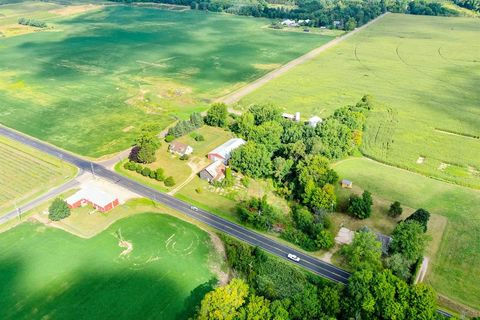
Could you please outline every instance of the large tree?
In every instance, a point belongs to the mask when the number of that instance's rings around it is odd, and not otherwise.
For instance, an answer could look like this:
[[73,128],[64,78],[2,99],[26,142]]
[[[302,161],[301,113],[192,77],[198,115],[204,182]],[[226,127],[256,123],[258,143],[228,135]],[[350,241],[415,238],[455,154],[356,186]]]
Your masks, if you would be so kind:
[[392,240],[390,245],[390,249],[392,253],[399,253],[406,259],[412,263],[421,257],[422,257],[427,242],[427,238],[423,230],[423,226],[419,222],[412,220],[402,222],[397,225],[392,233]]
[[418,209],[405,220],[407,221],[411,220],[419,222],[420,226],[421,224],[425,233],[427,230],[428,222],[430,217],[430,213],[426,210],[421,208],[419,209]]
[[381,259],[382,251],[381,243],[377,239],[376,235],[372,232],[368,231],[362,231],[356,233],[354,238],[351,244],[347,245],[342,248],[342,253],[347,263],[352,270],[367,270],[367,269],[376,271],[381,269],[382,265]]
[[220,127],[224,127],[227,125],[227,121],[228,113],[227,106],[223,103],[214,103],[208,111],[204,121],[207,125]]
[[244,145],[237,149],[232,152],[232,155],[230,160],[230,164],[234,169],[254,178],[264,177],[269,175],[271,173],[272,169],[271,152],[264,145],[249,141]]
[[349,205],[347,211],[352,215],[360,219],[364,219],[370,217],[371,213],[371,208],[373,201],[370,191],[364,191],[361,197],[354,195],[350,196]]
[[135,140],[135,146],[132,150],[131,157],[134,161],[142,163],[151,163],[155,161],[156,157],[155,155],[160,145],[160,142],[157,136],[157,132],[155,126],[150,126],[143,127],[140,133]]
[[70,209],[65,201],[59,198],[56,198],[52,203],[48,209],[49,215],[48,215],[50,220],[54,221],[58,221],[63,219],[69,216],[71,212]]

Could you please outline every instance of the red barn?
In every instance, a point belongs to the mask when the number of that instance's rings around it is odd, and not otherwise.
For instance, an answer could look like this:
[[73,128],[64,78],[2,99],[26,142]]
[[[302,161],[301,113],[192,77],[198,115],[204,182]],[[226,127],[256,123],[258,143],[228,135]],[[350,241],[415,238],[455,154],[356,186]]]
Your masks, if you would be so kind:
[[119,205],[119,201],[117,197],[92,186],[88,186],[88,188],[82,189],[65,200],[70,208],[76,208],[87,205],[91,205],[97,210],[102,212],[106,212],[114,208]]

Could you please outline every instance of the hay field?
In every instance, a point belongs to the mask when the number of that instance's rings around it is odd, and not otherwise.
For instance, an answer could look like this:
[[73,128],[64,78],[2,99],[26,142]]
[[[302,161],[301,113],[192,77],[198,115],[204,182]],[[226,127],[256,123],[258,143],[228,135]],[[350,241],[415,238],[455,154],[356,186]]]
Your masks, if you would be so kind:
[[304,119],[311,115],[327,116],[341,106],[356,102],[364,94],[372,94],[383,107],[379,107],[368,122],[362,151],[368,156],[390,164],[471,187],[480,188],[480,112],[479,103],[480,97],[480,44],[477,37],[480,33],[480,20],[471,18],[447,18],[390,14],[373,25],[307,63],[292,70],[262,87],[240,101],[240,107],[244,108],[253,103],[272,103],[292,112],[301,111]]
[[0,214],[8,212],[15,209],[15,204],[19,206],[38,196],[52,188],[72,178],[76,174],[76,169],[66,163],[6,138],[0,136]]
[[398,200],[404,205],[413,208],[424,208],[432,213],[444,216],[448,219],[444,234],[435,257],[431,259],[426,281],[434,287],[437,292],[466,305],[478,309],[480,298],[480,287],[477,280],[480,269],[480,215],[478,210],[480,206],[480,191],[471,189],[425,177],[405,170],[387,166],[365,158],[355,158],[341,161],[334,166],[341,178],[351,179],[355,185],[391,202]]
[[193,225],[170,216],[151,213],[146,213],[120,220],[98,235],[90,239],[83,239],[58,229],[46,227],[42,224],[28,222],[0,234],[0,312],[0,319],[178,319],[186,319],[191,314],[193,306],[200,301],[209,286],[208,281],[215,281],[215,274],[210,270],[209,259],[215,253],[208,234]]
[[[0,42],[2,57],[0,61],[0,122],[6,125],[79,154],[97,157],[125,149],[131,144],[134,136],[145,122],[155,122],[160,127],[165,127],[179,117],[185,117],[192,112],[205,110],[211,101],[330,40],[332,36],[284,32],[266,28],[269,20],[190,10],[182,11],[116,5],[70,17],[43,18],[52,29],[4,38]],[[15,5],[21,8],[29,2]]]

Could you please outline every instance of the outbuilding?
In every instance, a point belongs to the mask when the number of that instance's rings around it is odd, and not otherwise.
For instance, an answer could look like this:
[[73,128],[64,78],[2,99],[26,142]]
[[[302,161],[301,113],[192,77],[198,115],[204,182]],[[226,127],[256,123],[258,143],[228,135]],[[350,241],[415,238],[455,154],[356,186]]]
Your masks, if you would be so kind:
[[208,159],[215,162],[215,161],[220,160],[225,164],[227,164],[229,159],[231,158],[231,152],[246,143],[246,141],[240,138],[233,138],[224,143],[208,153]]
[[352,181],[345,179],[344,178],[341,182],[341,184],[342,188],[346,188],[350,189],[354,186],[353,185]]
[[201,179],[207,180],[208,182],[217,181],[222,181],[225,176],[225,171],[226,169],[225,165],[222,160],[218,160],[205,167],[199,174]]
[[193,148],[190,146],[180,142],[175,141],[169,144],[169,151],[173,153],[175,153],[181,156],[185,155],[189,155],[193,152]]
[[317,116],[315,116],[311,117],[308,121],[308,124],[313,127],[314,127],[318,126],[316,125],[323,122],[322,118],[321,118]]
[[88,186],[69,197],[65,200],[70,209],[81,207],[88,205],[92,205],[95,209],[102,212],[106,212],[114,208],[119,205],[119,199],[115,196],[97,188],[93,186]]

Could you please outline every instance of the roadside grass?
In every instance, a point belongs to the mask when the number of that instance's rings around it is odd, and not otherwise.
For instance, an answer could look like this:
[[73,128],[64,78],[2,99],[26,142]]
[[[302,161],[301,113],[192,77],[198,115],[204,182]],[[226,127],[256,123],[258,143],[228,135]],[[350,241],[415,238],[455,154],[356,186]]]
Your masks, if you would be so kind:
[[[271,103],[290,113],[300,111],[304,120],[313,114],[324,118],[340,107],[355,103],[365,94],[371,94],[379,105],[368,120],[362,151],[368,156],[383,162],[431,176],[480,189],[480,140],[467,135],[480,136],[480,115],[478,105],[480,98],[480,62],[478,35],[480,28],[480,20],[471,18],[432,17],[395,14],[389,14],[374,24],[312,60],[295,68],[278,78],[271,81],[244,98],[237,107],[241,109],[256,103]],[[424,158],[423,163],[416,163],[420,156]],[[449,134],[444,130],[459,133]]]
[[[429,250],[438,250],[430,262],[430,270],[427,275],[426,282],[430,284],[441,294],[472,308],[477,308],[480,300],[480,288],[476,281],[466,281],[466,279],[476,279],[480,271],[480,217],[477,212],[480,205],[480,192],[475,190],[443,182],[404,170],[392,167],[364,158],[353,158],[337,162],[333,168],[338,172],[341,178],[348,178],[356,185],[390,202],[397,200],[405,206],[413,208],[424,208],[434,214],[447,218],[446,227],[441,219],[432,222],[434,228],[430,231],[435,233]],[[445,228],[441,241],[437,236],[441,228]]]
[[9,212],[19,206],[26,203],[53,188],[71,179],[75,176],[77,169],[70,165],[57,159],[15,141],[0,136],[0,214]]
[[[108,318],[122,319],[159,317],[163,319],[189,318],[206,290],[216,282],[216,275],[211,268],[212,259],[216,254],[208,234],[195,226],[170,216],[147,211],[116,222],[99,234],[89,239],[83,239],[59,229],[51,228],[35,222],[26,222],[10,230],[0,234],[0,291],[4,293],[0,302],[0,319],[27,319],[41,317],[72,318],[72,316],[85,319]],[[123,254],[128,246],[121,246],[121,239],[132,245],[131,252]]]
[[35,17],[40,18],[53,28],[47,32],[33,32],[28,34],[2,38],[2,58],[0,62],[0,103],[1,123],[76,153],[95,158],[126,149],[145,122],[154,122],[160,127],[165,127],[178,119],[185,119],[192,111],[204,111],[212,101],[251,81],[260,77],[277,66],[285,63],[331,40],[333,36],[279,32],[264,27],[270,20],[216,13],[206,13],[196,10],[165,10],[135,6],[113,5],[72,17],[49,16],[48,9],[60,7],[55,4],[39,4],[34,1],[9,6],[11,19],[35,11]]

